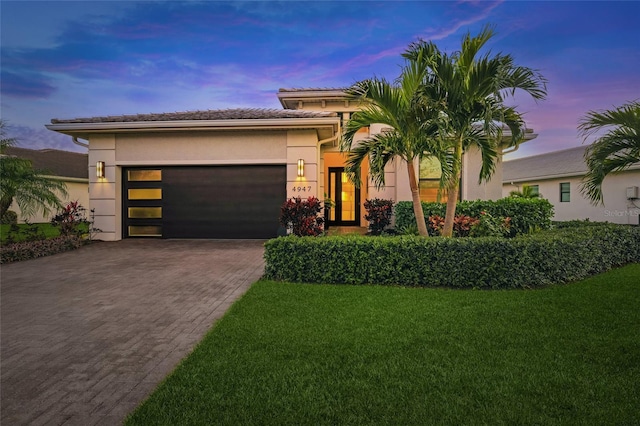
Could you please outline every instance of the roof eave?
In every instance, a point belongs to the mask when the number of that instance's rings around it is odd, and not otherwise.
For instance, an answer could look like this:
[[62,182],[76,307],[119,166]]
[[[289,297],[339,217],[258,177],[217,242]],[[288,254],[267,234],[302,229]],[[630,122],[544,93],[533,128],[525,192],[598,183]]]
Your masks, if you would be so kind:
[[309,91],[290,91],[278,92],[277,96],[282,106],[286,109],[297,109],[297,103],[300,101],[305,101],[314,100],[318,101],[327,100],[341,101],[354,99],[342,90],[311,90]]
[[262,119],[220,120],[199,120],[131,122],[104,122],[92,123],[88,122],[78,123],[58,123],[44,125],[47,129],[72,136],[91,133],[119,132],[117,133],[140,131],[144,132],[159,131],[215,130],[255,130],[259,129],[278,130],[309,128],[331,128],[337,133],[341,119],[337,117],[319,117],[313,118]]

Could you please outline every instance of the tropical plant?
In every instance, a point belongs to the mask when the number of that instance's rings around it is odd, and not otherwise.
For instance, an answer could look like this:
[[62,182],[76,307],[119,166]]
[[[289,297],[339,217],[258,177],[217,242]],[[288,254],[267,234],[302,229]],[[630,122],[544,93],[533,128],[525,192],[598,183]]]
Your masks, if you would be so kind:
[[589,198],[592,204],[603,203],[602,184],[606,176],[612,172],[623,171],[635,163],[640,162],[640,101],[633,101],[611,110],[606,110],[601,112],[589,111],[581,121],[578,128],[581,135],[585,140],[596,132],[608,129],[605,134],[601,136],[587,148],[584,155],[588,170],[581,183],[581,192]]
[[299,197],[289,199],[282,204],[279,222],[291,233],[298,236],[317,236],[322,234],[323,229],[324,218],[318,216],[322,208],[322,204],[318,198],[312,196],[305,200]]
[[511,191],[509,195],[513,198],[540,198],[540,193],[531,186],[529,185],[523,185],[521,190],[519,191]]
[[505,96],[513,96],[518,88],[531,95],[536,101],[546,98],[546,80],[540,73],[530,68],[516,65],[511,55],[497,54],[493,56],[489,53],[481,55],[480,51],[493,36],[494,32],[492,26],[485,26],[477,36],[473,37],[468,33],[463,37],[461,50],[450,54],[441,51],[433,42],[419,41],[411,44],[403,55],[418,67],[426,67],[427,71],[420,91],[422,104],[436,107],[440,110],[439,135],[451,144],[453,157],[452,170],[446,183],[447,205],[443,235],[451,237],[460,187],[463,153],[474,146],[480,150],[482,161],[478,182],[489,180],[494,171],[505,126],[511,131],[511,145],[516,145],[522,141],[524,134],[524,122],[521,114],[513,107],[506,106],[504,102]]
[[13,146],[18,141],[14,138],[5,138],[5,123],[0,120],[0,218],[6,213],[14,200],[20,208],[23,217],[31,217],[40,209],[45,215],[53,209],[57,209],[62,207],[59,196],[67,196],[66,185],[63,181],[50,178],[45,170],[35,170],[29,160],[5,154],[6,148]]
[[365,218],[369,223],[369,229],[373,235],[378,235],[382,234],[386,227],[390,225],[393,212],[393,200],[375,198],[371,200],[365,200],[364,206],[367,212]]
[[[406,162],[418,232],[422,236],[428,236],[428,233],[420,200],[418,181],[415,163],[421,156],[432,156],[439,160],[443,168],[442,179],[448,178],[449,153],[442,144],[442,140],[437,138],[437,128],[438,110],[432,106],[419,102],[420,88],[427,74],[427,61],[417,60],[406,62],[396,82],[392,84],[383,78],[373,78],[358,82],[345,92],[363,103],[363,109],[354,113],[346,125],[340,145],[341,152],[348,152],[345,169],[354,183],[360,186],[360,166],[365,159],[369,160],[369,172],[375,186],[379,188],[385,186],[385,166],[396,159]],[[360,129],[369,127],[374,124],[389,126],[384,131],[354,144],[354,137]]]

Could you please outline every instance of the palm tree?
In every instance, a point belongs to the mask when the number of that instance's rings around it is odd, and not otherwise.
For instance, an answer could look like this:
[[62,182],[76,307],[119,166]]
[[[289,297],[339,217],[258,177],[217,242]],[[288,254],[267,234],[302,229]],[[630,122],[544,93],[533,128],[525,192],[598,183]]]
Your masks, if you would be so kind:
[[530,199],[535,198],[540,198],[540,193],[536,191],[534,191],[533,187],[532,187],[528,185],[523,185],[521,191],[511,191],[509,195],[513,198],[526,198]]
[[28,160],[5,154],[5,149],[16,144],[16,138],[5,138],[5,123],[0,119],[0,218],[7,212],[14,200],[20,208],[23,216],[29,217],[35,214],[39,209],[45,214],[50,212],[52,208],[58,208],[63,207],[57,195],[67,196],[66,184],[62,181],[47,177],[45,171],[33,169],[32,163]]
[[491,57],[489,53],[481,56],[479,52],[494,35],[492,27],[487,26],[474,38],[468,33],[463,37],[461,50],[452,54],[443,53],[431,42],[420,41],[411,44],[403,56],[413,62],[425,61],[428,71],[421,91],[424,102],[440,105],[441,111],[440,137],[448,140],[452,144],[453,168],[446,186],[448,195],[445,222],[442,235],[451,237],[453,230],[453,222],[459,194],[463,153],[473,146],[479,147],[483,161],[478,182],[489,180],[494,171],[496,160],[499,154],[503,131],[505,124],[511,132],[511,145],[517,145],[524,138],[524,122],[520,113],[515,108],[504,105],[505,96],[514,95],[517,89],[523,90],[537,100],[546,98],[546,80],[536,71],[526,67],[516,66],[511,56],[499,54]]
[[610,129],[585,150],[585,159],[588,169],[581,185],[581,190],[590,200],[592,204],[596,205],[603,202],[602,184],[606,176],[610,173],[618,171],[623,171],[635,163],[640,162],[640,101],[633,101],[614,109],[601,112],[589,111],[580,123],[578,129],[585,140],[596,132],[606,129]]
[[[345,92],[364,103],[363,109],[354,113],[346,125],[340,145],[341,152],[349,152],[346,163],[346,170],[356,185],[360,185],[360,168],[363,161],[369,159],[370,174],[375,186],[379,188],[385,186],[385,166],[396,159],[406,162],[415,217],[420,236],[428,236],[424,214],[419,193],[418,179],[415,167],[415,160],[425,155],[437,158],[443,166],[443,177],[448,177],[448,170],[447,166],[450,162],[440,139],[436,138],[438,110],[418,101],[420,86],[425,77],[426,69],[424,60],[406,63],[396,82],[392,84],[384,79],[374,78],[358,82]],[[376,124],[389,125],[389,129],[354,144],[354,135],[361,129]]]

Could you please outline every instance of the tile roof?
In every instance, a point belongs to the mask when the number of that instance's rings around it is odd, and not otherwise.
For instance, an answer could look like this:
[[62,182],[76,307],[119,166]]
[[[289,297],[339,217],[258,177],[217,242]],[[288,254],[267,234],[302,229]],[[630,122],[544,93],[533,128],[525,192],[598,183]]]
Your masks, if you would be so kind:
[[[584,154],[588,146],[581,146],[579,147],[537,155],[503,162],[503,182],[508,183],[514,181],[548,179],[563,176],[577,176],[585,174],[588,169],[584,160]],[[640,168],[640,163],[632,166],[633,169]]]
[[53,149],[47,149],[35,150],[17,147],[6,147],[4,154],[26,159],[31,160],[34,169],[44,170],[54,176],[88,179],[88,154],[77,153],[73,152]]
[[165,113],[158,113],[95,117],[67,119],[52,119],[51,124],[76,123],[98,123],[121,122],[176,121],[209,120],[232,120],[255,119],[277,119],[337,117],[337,113],[329,112],[311,111],[250,108],[243,109],[240,108],[236,109],[210,110]]
[[584,159],[584,152],[586,148],[582,146],[574,148],[507,161],[503,162],[503,182],[508,182],[523,179],[539,179],[554,176],[568,174],[584,174],[587,169]]

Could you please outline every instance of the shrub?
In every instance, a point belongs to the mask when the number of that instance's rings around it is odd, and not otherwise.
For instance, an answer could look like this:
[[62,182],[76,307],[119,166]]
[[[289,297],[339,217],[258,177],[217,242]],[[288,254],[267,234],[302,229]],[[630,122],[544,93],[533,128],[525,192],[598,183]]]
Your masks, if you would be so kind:
[[324,219],[318,215],[323,207],[319,199],[313,196],[304,201],[299,197],[287,200],[281,207],[280,223],[291,233],[297,236],[316,236],[322,234],[323,230],[322,226]]
[[69,235],[53,238],[34,241],[27,241],[4,245],[0,249],[0,263],[7,263],[17,261],[21,261],[50,255],[78,248],[83,245],[83,241],[76,235]]
[[369,221],[369,229],[373,235],[380,235],[386,227],[390,225],[393,212],[393,201],[384,199],[376,198],[372,200],[366,200],[363,207],[367,210],[367,214],[365,216],[365,220]]
[[[465,215],[456,215],[454,219],[453,230],[453,235],[456,237],[468,237],[473,227],[479,223],[479,220]],[[434,215],[429,217],[427,222],[429,234],[433,236],[437,236],[441,235],[445,220],[443,216]]]
[[420,286],[440,286],[464,288],[528,288],[577,280],[630,262],[640,262],[640,228],[615,225],[601,225],[574,229],[552,230],[510,239],[489,237],[481,238],[426,238],[411,236],[385,237],[340,236],[320,238],[302,238],[284,237],[270,240],[265,245],[265,278],[297,282],[340,284],[370,284]]
[[17,224],[17,214],[16,212],[11,210],[7,210],[4,215],[0,218],[0,224],[15,225]]
[[[513,237],[517,235],[527,234],[536,229],[544,230],[551,228],[551,218],[553,214],[553,206],[548,200],[542,199],[510,198],[504,198],[495,201],[487,200],[465,201],[459,202],[456,210],[459,215],[464,215],[476,218],[480,217],[483,211],[496,218],[510,218],[509,236]],[[400,229],[415,220],[412,203],[408,201],[397,202],[394,210],[395,216],[395,226]],[[444,203],[422,202],[426,220],[431,216],[445,216],[446,205]]]
[[497,218],[486,212],[481,212],[480,217],[472,227],[469,233],[470,237],[506,237],[510,236],[511,226],[511,218],[508,217],[504,218]]
[[590,221],[587,217],[587,219],[581,220],[556,221],[552,222],[552,226],[557,229],[570,228],[575,228],[589,226],[600,226],[607,222]]

